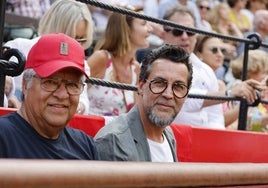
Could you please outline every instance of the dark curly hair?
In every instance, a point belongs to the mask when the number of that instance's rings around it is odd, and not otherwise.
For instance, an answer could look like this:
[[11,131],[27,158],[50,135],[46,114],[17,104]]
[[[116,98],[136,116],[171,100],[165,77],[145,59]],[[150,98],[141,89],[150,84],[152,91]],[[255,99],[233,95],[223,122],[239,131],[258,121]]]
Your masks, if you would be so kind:
[[180,63],[185,64],[189,73],[187,80],[188,80],[188,88],[190,88],[192,81],[192,73],[193,75],[192,65],[189,61],[189,53],[187,52],[182,48],[178,46],[170,45],[166,44],[152,50],[146,55],[142,61],[141,70],[140,69],[139,80],[142,81],[146,81],[150,74],[152,69],[152,65],[155,61],[157,59],[166,59],[170,60],[175,63]]

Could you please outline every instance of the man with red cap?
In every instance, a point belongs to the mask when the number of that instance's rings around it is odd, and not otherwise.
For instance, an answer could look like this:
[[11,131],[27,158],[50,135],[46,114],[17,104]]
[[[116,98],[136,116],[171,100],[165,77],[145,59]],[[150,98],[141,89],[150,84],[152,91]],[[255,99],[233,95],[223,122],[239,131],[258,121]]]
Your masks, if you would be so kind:
[[29,52],[24,71],[22,88],[23,94],[23,99],[21,107],[17,111],[0,118],[0,158],[31,158],[54,159],[77,159],[98,160],[99,158],[93,139],[81,131],[66,126],[75,113],[79,100],[79,96],[83,90],[85,76],[87,77],[84,68],[84,51],[81,45],[75,40],[64,34],[58,33],[56,34],[48,34],[42,36]]

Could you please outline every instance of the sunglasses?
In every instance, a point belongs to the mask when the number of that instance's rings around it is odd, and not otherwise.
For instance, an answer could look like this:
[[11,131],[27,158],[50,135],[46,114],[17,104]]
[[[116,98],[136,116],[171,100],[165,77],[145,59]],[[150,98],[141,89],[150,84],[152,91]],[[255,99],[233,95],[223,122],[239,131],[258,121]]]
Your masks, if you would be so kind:
[[81,39],[77,39],[75,40],[81,44],[81,45],[87,42],[87,39],[85,38],[79,38]]
[[226,49],[223,48],[213,47],[209,49],[211,50],[210,51],[214,54],[216,54],[220,52],[224,55],[227,53]]
[[167,27],[164,27],[164,31],[167,32],[173,31],[172,32],[173,36],[178,37],[178,36],[182,36],[184,32],[189,36],[192,36],[196,34],[192,32],[188,32],[176,29],[172,29]]
[[197,6],[201,9],[204,9],[208,11],[210,10],[210,7],[205,6],[201,5]]

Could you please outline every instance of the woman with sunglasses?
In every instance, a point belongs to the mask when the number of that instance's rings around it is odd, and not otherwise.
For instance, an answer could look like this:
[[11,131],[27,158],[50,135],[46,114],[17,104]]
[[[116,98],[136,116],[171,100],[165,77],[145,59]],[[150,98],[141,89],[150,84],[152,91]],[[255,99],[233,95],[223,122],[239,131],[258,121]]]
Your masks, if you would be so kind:
[[199,35],[197,38],[197,42],[195,46],[194,53],[205,63],[211,67],[214,72],[223,65],[224,61],[224,56],[226,52],[226,50],[224,44],[221,39],[208,36],[204,35]]
[[[229,19],[230,6],[225,2],[221,2],[213,7],[209,13],[207,19],[210,24],[211,24],[212,30],[216,32],[224,35],[233,36],[239,38],[243,38],[243,34],[235,23],[231,22]],[[227,47],[228,46],[225,56],[226,59],[231,60],[233,59],[238,55],[236,54],[238,43],[239,42],[227,40],[223,40],[224,44],[225,42]]]
[[[201,35],[197,37],[197,42],[195,47],[194,52],[202,61],[212,68],[216,75],[216,71],[223,66],[224,60],[224,56],[226,53],[226,48],[225,50],[226,45],[223,43],[221,39],[203,35]],[[231,108],[228,102],[222,103],[223,107],[224,119],[225,127],[229,126],[231,124],[237,120],[239,110],[238,106],[234,108]],[[224,92],[225,91],[227,87],[226,86],[225,81],[218,78],[219,90]],[[227,71],[226,69],[225,74]]]

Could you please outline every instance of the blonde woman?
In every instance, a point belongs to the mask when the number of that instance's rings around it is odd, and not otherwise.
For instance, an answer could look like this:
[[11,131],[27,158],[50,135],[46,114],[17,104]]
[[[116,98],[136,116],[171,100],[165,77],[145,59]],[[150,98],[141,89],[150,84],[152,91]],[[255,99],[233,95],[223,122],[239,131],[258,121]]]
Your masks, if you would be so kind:
[[[247,75],[247,79],[252,79],[261,82],[265,84],[265,83],[267,79],[268,70],[267,61],[268,56],[267,52],[257,49],[259,50],[253,50],[248,52]],[[256,107],[250,107],[248,110],[248,123],[247,130],[254,131],[262,131],[267,132],[268,130],[268,109],[267,105],[261,103]],[[238,58],[232,61],[231,60],[230,66],[233,75],[235,79],[230,85],[230,87],[232,87],[241,82],[242,73],[243,69],[243,63],[244,57],[243,52]],[[268,99],[267,90],[268,89],[261,91],[261,98],[265,100],[267,100]],[[259,121],[257,126],[259,127],[256,127],[256,120]]]
[[225,1],[214,6],[209,13],[207,19],[210,24],[211,24],[212,30],[216,31],[216,32],[221,34],[234,36],[237,37],[243,37],[243,34],[239,29],[234,23],[230,22],[229,17],[230,8],[228,4]]
[[[229,6],[225,1],[214,6],[209,13],[207,19],[210,24],[211,24],[212,30],[220,34],[232,36],[240,38],[243,38],[243,34],[240,30],[237,25],[229,20],[229,16],[230,8]],[[227,51],[226,58],[228,59],[232,59],[237,56],[236,55],[236,50],[238,45],[237,42],[226,40],[222,41],[225,42],[227,47]]]
[[91,16],[89,9],[86,4],[73,0],[57,0],[40,20],[38,31],[39,35],[47,34],[52,33],[56,33],[58,32],[63,33],[75,39],[80,42],[82,46],[86,49],[91,45],[93,38],[93,29],[94,29]]

